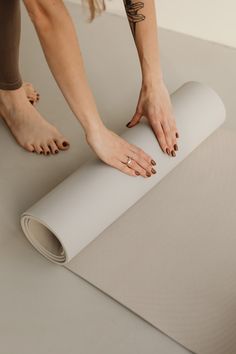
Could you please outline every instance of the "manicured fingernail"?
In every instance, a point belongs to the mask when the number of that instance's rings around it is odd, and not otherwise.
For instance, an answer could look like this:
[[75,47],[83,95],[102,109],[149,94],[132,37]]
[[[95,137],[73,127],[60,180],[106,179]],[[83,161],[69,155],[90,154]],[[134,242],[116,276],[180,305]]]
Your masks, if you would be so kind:
[[173,150],[172,149],[171,154],[174,158],[176,155],[175,151]]
[[179,135],[176,131],[176,138],[179,138]]
[[153,174],[156,174],[156,171],[153,167],[151,170]]
[[135,171],[135,174],[138,176],[141,174],[137,171]]
[[168,148],[166,148],[166,151],[169,156],[170,154],[170,149]]
[[178,145],[176,143],[174,146],[174,150],[177,151],[178,151]]
[[151,173],[149,172],[146,173],[147,177],[151,177]]
[[57,150],[55,150],[56,155],[59,151]]
[[68,144],[70,143],[65,142],[64,141],[62,145],[65,147],[70,145]]
[[156,164],[157,163],[153,160],[151,160],[151,164],[155,166]]

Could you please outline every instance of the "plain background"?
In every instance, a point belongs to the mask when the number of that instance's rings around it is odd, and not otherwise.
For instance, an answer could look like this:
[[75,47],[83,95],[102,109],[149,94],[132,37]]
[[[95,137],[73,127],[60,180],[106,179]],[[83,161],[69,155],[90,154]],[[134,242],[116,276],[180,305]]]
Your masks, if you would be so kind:
[[[64,268],[52,264],[37,252],[28,242],[21,231],[19,223],[19,215],[55,185],[72,172],[92,153],[85,143],[81,127],[70,112],[47,67],[35,32],[26,14],[22,11],[21,67],[24,80],[32,82],[41,95],[39,110],[48,120],[54,124],[70,139],[71,145],[70,151],[51,158],[42,158],[21,150],[1,120],[0,123],[0,199],[0,278],[1,290],[0,313],[0,353],[7,354],[142,354],[185,354],[185,350],[123,307],[93,287]],[[102,117],[107,126],[118,132],[120,115],[125,115],[129,121],[137,102],[140,81],[138,60],[126,19],[121,17],[107,14],[99,18],[91,26],[82,20],[78,6],[68,2],[68,7],[76,24],[90,82]],[[171,92],[188,80],[198,80],[210,85],[223,97],[227,110],[227,126],[236,130],[235,107],[236,76],[235,72],[236,50],[165,30],[160,30],[161,57],[165,79]],[[47,180],[47,190],[41,187]],[[30,184],[33,194],[27,189]]]
[[[156,0],[156,6],[158,17],[158,22],[161,27],[197,37],[230,46],[236,47],[236,23],[235,18],[236,8],[236,4],[235,0]],[[125,15],[123,0],[105,0],[106,2],[108,11],[121,15]],[[82,0],[66,0],[70,2],[78,3]]]

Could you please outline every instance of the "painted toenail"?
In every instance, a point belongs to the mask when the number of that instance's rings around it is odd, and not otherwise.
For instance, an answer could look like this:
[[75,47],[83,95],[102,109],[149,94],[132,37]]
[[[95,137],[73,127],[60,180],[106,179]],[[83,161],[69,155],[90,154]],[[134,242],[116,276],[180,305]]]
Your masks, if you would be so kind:
[[156,165],[156,162],[153,160],[151,160],[151,164],[154,165]]
[[40,151],[40,154],[44,153],[42,152],[44,151]]
[[55,150],[56,155],[59,151],[57,150]]
[[45,153],[48,155],[51,153],[48,151]]
[[68,144],[70,143],[65,142],[64,141],[62,145],[65,147],[70,145]]
[[174,158],[176,155],[175,151],[173,150],[172,149],[171,153]]
[[176,143],[174,146],[174,150],[177,151],[178,151],[178,145]]

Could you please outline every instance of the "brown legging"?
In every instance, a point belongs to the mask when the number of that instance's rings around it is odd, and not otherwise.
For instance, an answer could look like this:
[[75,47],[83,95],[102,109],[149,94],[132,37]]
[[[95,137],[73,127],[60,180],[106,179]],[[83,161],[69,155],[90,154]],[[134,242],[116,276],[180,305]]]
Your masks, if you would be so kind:
[[22,83],[22,79],[19,70],[19,47],[20,41],[21,23],[20,4],[20,0],[0,0],[0,64],[0,89],[7,90],[13,90],[21,87]]

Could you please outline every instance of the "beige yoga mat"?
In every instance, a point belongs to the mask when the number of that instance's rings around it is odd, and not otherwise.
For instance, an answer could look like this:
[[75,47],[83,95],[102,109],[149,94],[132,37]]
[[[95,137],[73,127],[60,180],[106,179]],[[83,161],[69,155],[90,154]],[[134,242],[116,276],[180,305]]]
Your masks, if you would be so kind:
[[236,231],[235,208],[236,192],[234,182],[236,171],[236,160],[233,153],[236,149],[236,133],[220,127],[225,118],[225,109],[220,97],[210,88],[197,82],[189,82],[176,91],[171,98],[180,136],[179,143],[179,152],[175,158],[163,154],[151,129],[145,119],[135,127],[124,131],[122,137],[145,150],[157,161],[157,174],[148,179],[128,176],[105,164],[96,157],[87,162],[24,213],[21,217],[21,225],[26,236],[36,249],[51,261],[61,264],[88,281],[163,332],[193,352],[204,354],[236,354],[236,259],[235,255],[236,241]]

